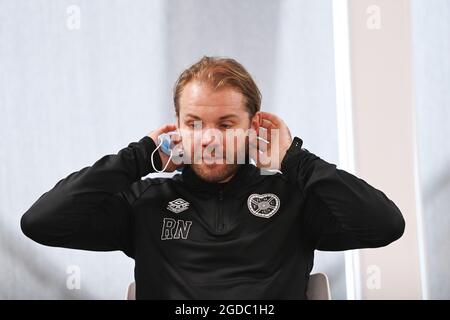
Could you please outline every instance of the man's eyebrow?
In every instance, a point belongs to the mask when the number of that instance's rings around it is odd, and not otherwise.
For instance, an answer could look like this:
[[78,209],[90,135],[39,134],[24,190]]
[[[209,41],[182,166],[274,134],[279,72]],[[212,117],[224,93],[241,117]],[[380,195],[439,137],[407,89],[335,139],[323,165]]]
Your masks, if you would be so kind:
[[219,117],[219,120],[222,120],[232,118],[239,118],[237,115],[233,114],[229,114],[227,115],[226,115]]
[[185,117],[189,117],[200,120],[202,119],[197,116],[193,114],[186,114]]
[[[231,118],[240,118],[237,115],[233,114],[229,114],[219,117],[219,120],[223,120]],[[185,115],[186,119],[188,117],[195,119],[201,120],[202,119],[194,114],[187,114]]]

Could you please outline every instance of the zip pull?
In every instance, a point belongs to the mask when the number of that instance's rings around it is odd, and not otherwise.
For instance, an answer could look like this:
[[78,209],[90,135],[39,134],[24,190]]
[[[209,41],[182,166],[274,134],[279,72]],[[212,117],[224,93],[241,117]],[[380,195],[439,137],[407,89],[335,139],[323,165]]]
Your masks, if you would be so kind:
[[220,187],[218,195],[219,205],[218,211],[219,209],[218,216],[218,224],[217,224],[219,233],[220,231],[224,230],[223,217],[223,210],[222,206],[223,196],[223,187]]

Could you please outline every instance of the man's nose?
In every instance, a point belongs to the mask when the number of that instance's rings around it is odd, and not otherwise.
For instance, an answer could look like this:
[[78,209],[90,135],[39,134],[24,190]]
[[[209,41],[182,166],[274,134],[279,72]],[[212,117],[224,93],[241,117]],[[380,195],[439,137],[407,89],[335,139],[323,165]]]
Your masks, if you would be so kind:
[[204,129],[202,133],[202,137],[201,142],[203,147],[205,147],[212,144],[212,143],[217,144],[219,144],[220,137],[216,135],[218,134],[217,130],[213,129]]

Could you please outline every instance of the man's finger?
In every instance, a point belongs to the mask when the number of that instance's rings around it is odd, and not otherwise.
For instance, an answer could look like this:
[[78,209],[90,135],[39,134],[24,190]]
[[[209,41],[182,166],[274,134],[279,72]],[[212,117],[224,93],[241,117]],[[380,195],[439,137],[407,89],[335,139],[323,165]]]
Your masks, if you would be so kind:
[[177,127],[176,124],[167,124],[163,126],[158,129],[159,133],[162,134],[160,133],[165,133],[176,130]]
[[262,119],[262,122],[261,127],[268,129],[277,128],[279,128],[279,126],[271,121],[267,119]]
[[180,142],[181,140],[181,136],[178,134],[174,134],[170,136],[172,142],[176,143],[175,144]]
[[262,125],[264,120],[268,121],[272,123],[276,126],[280,126],[281,124],[280,118],[274,114],[266,112],[259,112],[260,121],[260,125]]

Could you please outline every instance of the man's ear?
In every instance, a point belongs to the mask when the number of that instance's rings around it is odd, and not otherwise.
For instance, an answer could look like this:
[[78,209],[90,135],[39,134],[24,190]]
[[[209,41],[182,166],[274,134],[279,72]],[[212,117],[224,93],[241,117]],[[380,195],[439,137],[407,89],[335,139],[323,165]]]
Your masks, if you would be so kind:
[[260,112],[256,112],[253,116],[251,120],[251,128],[253,129],[257,132],[259,131],[260,121]]
[[259,112],[256,112],[252,117],[250,127],[248,133],[248,145],[249,151],[248,149],[249,154],[252,159],[255,157],[254,150],[256,150],[257,146],[257,138],[259,131],[259,125],[260,119]]

